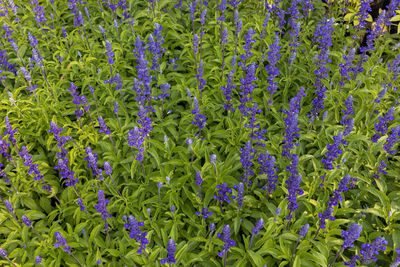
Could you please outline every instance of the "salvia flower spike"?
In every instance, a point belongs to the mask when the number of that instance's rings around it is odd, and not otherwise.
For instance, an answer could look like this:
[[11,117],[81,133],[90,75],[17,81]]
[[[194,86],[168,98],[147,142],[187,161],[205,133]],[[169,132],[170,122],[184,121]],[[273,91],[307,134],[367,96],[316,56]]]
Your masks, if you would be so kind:
[[64,238],[63,237],[60,232],[56,232],[53,234],[55,234],[57,242],[54,243],[54,247],[56,248],[61,247],[63,248],[63,251],[67,252],[70,256],[74,258],[74,259],[79,265],[79,266],[83,267],[83,266],[79,261],[74,255],[71,250],[71,247],[67,245],[67,240]]
[[252,230],[252,235],[250,240],[249,249],[249,250],[251,249],[254,236],[256,236],[262,228],[264,224],[264,220],[262,218],[260,219],[256,222],[255,226]]
[[300,230],[299,234],[299,238],[298,238],[292,253],[291,260],[292,263],[293,261],[293,257],[294,259],[295,252],[300,241],[300,239],[306,235],[309,229],[309,224],[305,224]]
[[161,264],[166,264],[166,263],[170,264],[170,266],[175,263],[176,263],[177,259],[175,257],[175,253],[176,245],[173,239],[169,239],[168,244],[167,250],[168,254],[167,253],[167,258],[161,259]]
[[231,247],[235,246],[235,241],[230,238],[231,235],[230,230],[230,226],[228,225],[224,225],[222,232],[223,233],[218,233],[217,236],[220,239],[225,243],[222,249],[218,254],[221,258],[224,257],[224,267],[226,266],[227,256],[228,251]]

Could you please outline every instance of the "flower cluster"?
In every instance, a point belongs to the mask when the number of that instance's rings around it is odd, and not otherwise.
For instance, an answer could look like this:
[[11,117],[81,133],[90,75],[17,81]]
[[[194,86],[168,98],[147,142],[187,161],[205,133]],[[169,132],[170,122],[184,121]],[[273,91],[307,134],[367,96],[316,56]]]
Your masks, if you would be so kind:
[[[227,183],[224,183],[220,185],[215,186],[217,187],[215,188],[219,190],[218,191],[217,195],[214,195],[213,198],[217,200],[222,204],[225,200],[228,203],[230,203],[231,200],[228,195],[232,193],[232,189],[228,187]],[[230,197],[233,199],[235,199],[235,196]]]
[[255,149],[251,147],[251,142],[247,141],[244,148],[240,148],[241,155],[240,156],[240,160],[242,164],[244,170],[243,175],[241,178],[245,183],[246,185],[250,186],[252,183],[249,179],[250,176],[254,175],[254,171],[250,168],[254,165],[252,161],[254,157]]
[[68,252],[70,255],[71,253],[71,246],[70,248],[67,244],[67,240],[64,238],[63,237],[60,232],[55,232],[56,239],[57,241],[54,245],[55,248],[62,247],[63,247],[63,251]]
[[338,132],[340,133],[332,138],[334,139],[334,143],[332,145],[327,143],[327,147],[328,151],[326,154],[326,158],[324,158],[320,161],[324,164],[324,168],[328,170],[332,170],[333,168],[333,162],[342,152],[342,150],[338,147],[342,144],[347,146],[347,141],[345,140],[342,132]]
[[270,93],[270,97],[269,104],[272,105],[273,94],[276,92],[277,88],[277,82],[274,82],[275,77],[277,77],[280,73],[279,69],[276,65],[278,62],[281,56],[279,53],[281,48],[282,48],[279,44],[279,36],[275,35],[274,41],[269,47],[270,51],[267,52],[267,58],[269,62],[265,69],[268,74],[267,80],[268,82],[268,86],[267,88]]
[[238,185],[234,185],[233,188],[237,190],[237,194],[236,198],[239,209],[243,206],[244,192],[244,185],[241,181]]
[[376,143],[382,135],[386,134],[386,132],[388,128],[388,122],[394,120],[393,114],[394,116],[395,108],[393,107],[391,107],[388,111],[383,117],[381,116],[379,116],[379,122],[374,125],[375,129],[378,133],[375,134],[371,139],[372,142]]
[[329,219],[332,221],[336,220],[334,219],[336,218],[332,216],[334,209],[333,207],[343,200],[342,196],[342,192],[348,191],[348,184],[350,180],[350,175],[345,175],[342,179],[339,184],[338,188],[335,190],[327,203],[327,207],[325,212],[319,214],[320,221],[319,222],[319,228],[324,229],[326,228],[326,220]]
[[296,97],[291,98],[289,105],[289,109],[287,112],[286,110],[282,111],[286,116],[286,118],[283,118],[286,127],[285,132],[285,139],[283,142],[283,149],[282,156],[286,156],[289,160],[291,156],[291,151],[294,147],[298,145],[298,143],[294,143],[295,138],[299,137],[298,119],[298,115],[300,110],[300,103],[302,98],[306,95],[304,91],[304,87],[301,87]]
[[224,225],[224,227],[222,233],[217,233],[217,237],[220,239],[225,243],[221,250],[218,254],[218,256],[223,257],[227,253],[230,248],[231,247],[235,246],[235,241],[230,238],[231,233],[230,232],[230,226],[228,225]]
[[142,252],[146,247],[146,246],[149,242],[150,241],[146,238],[147,232],[141,232],[140,227],[144,226],[144,222],[138,222],[134,216],[130,215],[128,218],[128,222],[124,225],[126,229],[130,230],[129,236],[131,239],[135,239],[138,242],[140,242],[140,246],[138,251],[136,252],[139,254],[143,253]]
[[396,151],[398,150],[392,150],[392,148],[396,142],[400,140],[400,126],[396,126],[392,128],[392,132],[387,139],[387,143],[383,145],[383,147],[387,153],[392,155],[398,152]]
[[98,190],[98,204],[94,206],[97,211],[101,214],[101,216],[105,222],[104,230],[107,232],[109,230],[109,226],[107,220],[107,218],[113,217],[109,213],[106,206],[109,202],[109,200],[107,199],[105,199],[104,191],[102,190]]
[[353,222],[347,231],[342,231],[341,236],[343,239],[344,237],[343,249],[345,249],[353,247],[354,245],[353,243],[359,238],[362,230],[362,225],[359,225]]
[[92,169],[93,176],[101,180],[104,180],[104,178],[102,175],[103,170],[97,167],[97,153],[93,153],[92,149],[89,147],[88,147],[84,149],[87,155],[88,156],[83,159],[88,161],[87,167]]
[[379,250],[385,251],[386,249],[385,245],[387,245],[389,241],[386,241],[384,237],[377,237],[375,241],[374,241],[370,244],[366,243],[361,245],[361,249],[360,253],[362,256],[362,261],[365,265],[371,262],[371,260],[375,262],[377,261],[377,259],[375,255],[379,255]]
[[210,212],[207,207],[203,207],[201,211],[197,211],[194,213],[198,216],[201,216],[199,215],[203,216],[203,220],[207,219],[209,217],[214,213],[212,212]]
[[194,118],[195,119],[191,121],[191,123],[198,126],[199,128],[199,133],[196,133],[194,134],[200,138],[201,138],[201,130],[205,127],[206,123],[206,116],[200,113],[199,105],[198,101],[196,97],[194,97],[193,102],[193,106],[192,114],[195,115]]
[[267,150],[264,154],[262,153],[259,154],[258,161],[260,165],[260,175],[265,174],[267,174],[268,179],[266,184],[263,189],[265,190],[266,189],[269,195],[276,189],[276,183],[278,180],[278,174],[277,176],[278,171],[278,167],[275,167],[276,162],[276,158],[273,156],[271,156]]
[[251,96],[251,94],[256,86],[256,85],[252,83],[254,82],[258,79],[255,75],[256,67],[257,67],[255,63],[253,62],[247,67],[243,70],[246,70],[246,75],[242,78],[240,79],[241,83],[240,89],[242,90],[239,93],[241,96],[239,100],[241,104],[239,106],[239,110],[241,111],[242,115],[246,116],[248,115],[247,111],[246,106],[247,103],[253,100]]
[[129,131],[128,134],[127,139],[129,146],[133,147],[134,145],[138,150],[139,152],[136,158],[137,161],[143,161],[143,154],[144,150],[143,146],[144,140],[138,127],[135,126],[134,129]]
[[175,254],[176,245],[172,238],[168,241],[167,254],[167,258],[163,259],[160,260],[161,264],[165,264],[166,263],[171,264],[176,263]]
[[135,44],[134,42],[135,48],[133,51],[137,62],[137,76],[140,83],[141,84],[139,85],[144,87],[144,91],[142,92],[144,99],[150,102],[151,98],[151,90],[150,83],[153,77],[149,75],[148,61],[146,59],[146,53],[145,55],[146,48],[144,43],[138,35]]
[[289,203],[288,205],[289,213],[286,219],[290,222],[293,216],[293,213],[297,210],[298,206],[297,201],[297,195],[302,195],[303,191],[300,187],[301,179],[302,181],[302,176],[298,174],[298,170],[297,169],[299,162],[299,158],[297,154],[293,154],[291,160],[292,158],[292,164],[287,167],[287,171],[289,174],[289,176],[286,182],[288,190],[288,199]]

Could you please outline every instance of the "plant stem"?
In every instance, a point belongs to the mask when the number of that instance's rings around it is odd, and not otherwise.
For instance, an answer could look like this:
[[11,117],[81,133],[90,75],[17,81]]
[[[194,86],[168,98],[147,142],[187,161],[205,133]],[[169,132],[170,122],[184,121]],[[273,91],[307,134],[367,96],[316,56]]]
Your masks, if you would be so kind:
[[331,264],[328,265],[328,267],[331,267],[335,262],[340,254],[343,252],[344,248],[342,247],[338,252],[335,257],[331,263]]

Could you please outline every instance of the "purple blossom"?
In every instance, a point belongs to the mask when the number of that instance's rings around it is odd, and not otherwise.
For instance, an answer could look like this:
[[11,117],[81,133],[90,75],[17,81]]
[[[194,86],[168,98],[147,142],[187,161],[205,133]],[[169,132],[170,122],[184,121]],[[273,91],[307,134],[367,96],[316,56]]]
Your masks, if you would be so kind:
[[104,230],[107,232],[109,230],[109,226],[107,221],[107,217],[108,218],[112,217],[109,213],[106,206],[109,202],[109,200],[107,199],[105,199],[104,191],[99,189],[98,192],[98,204],[94,206],[97,211],[98,212],[102,215],[101,216],[105,222]]
[[253,37],[255,35],[256,31],[255,31],[250,27],[247,32],[248,33],[244,35],[245,41],[243,48],[245,50],[245,54],[240,56],[240,57],[242,61],[240,64],[243,68],[244,70],[246,67],[246,63],[248,58],[254,54],[250,51],[253,47],[253,43],[257,42],[256,41]]
[[144,99],[145,99],[150,102],[151,96],[151,90],[150,83],[153,77],[149,75],[148,61],[146,60],[146,56],[145,52],[146,50],[145,43],[141,40],[139,36],[138,35],[135,44],[134,42],[135,48],[133,51],[135,57],[137,62],[137,67],[136,65],[138,79],[140,82],[140,84],[144,86],[144,90],[143,93]]
[[55,232],[55,234],[57,242],[55,243],[54,244],[55,248],[62,247],[63,247],[63,251],[68,252],[70,255],[71,253],[71,247],[67,246],[67,240],[64,238],[62,236],[60,232]]
[[74,178],[74,171],[71,171],[68,165],[68,160],[67,158],[61,159],[61,157],[58,161],[58,165],[54,167],[55,170],[59,170],[60,172],[61,177],[65,179],[66,180],[65,184],[68,186],[75,186],[75,184],[79,181],[78,178]]
[[138,123],[141,124],[141,127],[139,131],[140,131],[143,138],[145,138],[149,135],[153,128],[151,125],[152,123],[151,119],[148,115],[147,117],[148,110],[147,112],[142,105],[140,105],[138,114],[139,118]]
[[375,143],[379,140],[382,135],[386,134],[386,132],[388,128],[388,122],[394,120],[393,113],[394,115],[395,109],[394,107],[391,107],[388,111],[383,117],[381,116],[379,116],[379,122],[374,125],[375,129],[378,133],[375,134],[371,139],[371,141]]
[[264,188],[262,189],[267,189],[268,194],[270,195],[276,188],[276,184],[278,180],[278,174],[277,176],[278,171],[278,167],[275,167],[276,161],[275,157],[270,155],[267,151],[264,154],[262,153],[259,154],[258,161],[260,165],[260,175],[265,174],[267,174],[268,179],[266,184]]
[[262,218],[260,219],[256,222],[254,229],[253,227],[252,230],[252,234],[257,235],[261,229],[262,229],[264,224],[264,220]]
[[291,150],[299,144],[294,142],[295,138],[299,137],[298,119],[298,115],[300,110],[300,104],[302,97],[306,96],[304,91],[304,87],[300,87],[298,94],[290,100],[289,110],[287,112],[286,110],[282,111],[287,117],[282,119],[285,121],[286,130],[285,128],[285,140],[283,141],[283,145],[284,151],[282,152],[282,156],[286,156],[289,160],[291,156]]
[[341,236],[343,239],[344,237],[343,249],[345,249],[353,247],[354,245],[353,243],[359,238],[362,230],[362,225],[359,225],[355,223],[354,223],[349,227],[348,231],[342,231]]
[[254,157],[255,149],[251,147],[251,142],[247,141],[244,148],[240,148],[241,155],[240,156],[242,165],[244,170],[243,175],[241,178],[245,183],[249,187],[252,183],[249,179],[250,176],[254,175],[254,171],[250,168],[254,165],[252,161]]
[[358,18],[359,24],[354,27],[358,30],[358,31],[363,29],[366,28],[367,24],[367,20],[369,16],[369,13],[371,10],[370,4],[374,1],[370,0],[361,0],[360,3],[360,8],[358,13],[355,15],[360,17]]
[[352,48],[347,56],[344,53],[343,56],[342,56],[345,62],[340,64],[339,65],[339,71],[342,77],[342,78],[339,82],[339,84],[342,88],[345,84],[345,82],[343,81],[351,79],[349,72],[354,72],[354,68],[351,67],[352,64],[354,60],[355,52],[356,52],[355,48]]
[[[227,185],[227,183],[224,183],[220,185],[215,186],[217,187],[215,188],[219,190],[218,191],[217,195],[214,195],[213,198],[219,201],[222,206],[223,201],[224,202],[230,203],[231,200],[229,196],[227,195],[232,193],[232,189],[230,189]],[[235,199],[235,196],[231,196],[232,199]]]
[[214,154],[213,153],[210,157],[210,162],[215,165],[216,163],[217,156]]
[[207,81],[203,78],[204,73],[203,72],[203,59],[201,59],[197,70],[197,74],[195,76],[197,80],[198,84],[198,89],[200,93],[201,95],[202,93],[203,88],[204,90],[204,85],[205,87]]
[[218,8],[221,12],[221,16],[216,19],[219,21],[225,21],[225,17],[224,14],[227,7],[226,8],[227,2],[227,0],[221,0],[221,2],[219,6],[218,4]]
[[106,54],[108,58],[108,62],[110,65],[114,63],[114,53],[113,53],[111,44],[107,39],[105,42],[106,50]]
[[299,162],[299,158],[297,154],[293,154],[291,158],[292,160],[292,164],[287,167],[287,172],[289,173],[289,177],[286,181],[288,192],[288,196],[289,205],[288,203],[289,214],[286,219],[290,222],[293,216],[293,213],[297,210],[298,206],[297,201],[297,195],[302,195],[303,191],[300,187],[302,176],[298,174],[298,170],[297,169]]
[[107,175],[111,175],[112,173],[112,169],[110,163],[106,161],[105,163],[104,161],[104,168],[105,172]]
[[16,144],[16,140],[14,134],[19,130],[15,129],[13,131],[11,124],[10,126],[10,122],[8,116],[5,116],[5,122],[7,131],[3,134],[7,134],[9,135],[9,139],[11,143]]
[[230,226],[228,225],[224,225],[224,227],[222,231],[222,233],[217,233],[217,237],[223,241],[225,243],[221,250],[218,254],[218,256],[223,257],[227,253],[230,248],[231,247],[235,246],[235,241],[230,238],[231,233],[230,232]]
[[348,187],[348,182],[349,184],[351,178],[350,175],[345,175],[342,179],[339,184],[338,188],[335,190],[327,203],[327,208],[325,212],[319,214],[320,221],[319,222],[319,228],[324,229],[326,228],[326,220],[328,219],[332,221],[336,220],[334,219],[336,218],[332,216],[334,209],[333,207],[339,205],[337,204],[343,200],[342,195],[342,193],[349,190]]
[[248,115],[246,107],[246,104],[252,100],[251,94],[256,86],[256,85],[252,84],[258,79],[255,75],[256,67],[255,63],[253,61],[249,67],[245,68],[247,71],[245,77],[240,79],[241,83],[241,87],[240,85],[241,90],[242,91],[238,93],[241,95],[239,108],[242,114],[242,115],[246,116]]
[[353,107],[353,97],[354,96],[350,95],[345,102],[346,109],[341,111],[343,112],[343,115],[342,119],[340,122],[345,128],[344,133],[343,131],[344,136],[347,136],[351,131],[354,125],[354,119],[348,117],[354,114]]
[[387,174],[387,172],[385,170],[386,166],[387,166],[385,162],[386,161],[381,160],[378,167],[377,171],[378,172],[373,175],[374,180],[375,179],[379,179],[380,178],[380,174]]
[[173,239],[169,239],[168,243],[167,252],[167,258],[161,259],[161,264],[165,264],[166,263],[171,264],[176,263],[175,254],[176,245]]
[[99,131],[100,133],[104,133],[108,135],[112,134],[111,133],[110,129],[107,126],[102,116],[98,116],[100,117],[98,119],[100,128]]
[[10,201],[9,200],[5,200],[4,203],[9,212],[12,213],[14,212],[14,210]]
[[342,150],[338,147],[342,144],[347,146],[347,141],[345,140],[342,132],[338,132],[340,133],[332,138],[334,139],[334,143],[332,145],[328,144],[327,143],[327,148],[328,152],[326,154],[326,158],[324,158],[320,161],[324,164],[324,168],[328,170],[332,170],[333,168],[333,162],[342,152]]
[[151,68],[153,70],[159,70],[160,66],[159,65],[162,55],[165,53],[166,49],[163,49],[161,45],[165,42],[165,37],[162,37],[161,31],[163,29],[161,25],[155,22],[154,38],[152,34],[149,35],[148,45],[148,49],[151,53],[153,57],[152,60],[152,64],[153,64]]
[[276,92],[277,88],[277,82],[274,82],[275,77],[279,75],[280,74],[279,69],[276,65],[278,62],[280,58],[280,54],[279,54],[281,47],[280,45],[279,47],[279,36],[275,35],[274,41],[269,47],[270,51],[267,52],[267,58],[269,62],[265,69],[268,73],[267,82],[268,80],[268,85],[267,89],[269,90],[271,98],[270,97],[269,104],[272,105],[272,101],[273,95]]
[[194,115],[194,120],[191,121],[191,124],[197,125],[199,128],[199,133],[196,133],[194,134],[200,138],[201,138],[201,131],[206,125],[206,119],[205,115],[201,114],[200,111],[198,101],[196,97],[194,97],[193,102],[194,103],[193,106],[192,114]]
[[222,90],[225,97],[226,102],[223,103],[223,107],[225,110],[229,110],[234,111],[233,104],[229,102],[232,100],[232,92],[236,89],[236,85],[233,85],[234,75],[235,72],[234,67],[229,73],[227,77],[227,85],[224,87],[225,86],[221,86],[221,90]]
[[366,243],[361,245],[361,249],[360,253],[362,256],[362,261],[364,264],[368,264],[372,261],[376,262],[377,260],[376,256],[374,255],[379,255],[379,250],[385,251],[386,249],[385,245],[387,245],[389,241],[386,241],[384,237],[377,237],[375,241],[374,241],[370,244]]
[[131,147],[135,146],[139,151],[139,152],[136,158],[137,161],[143,161],[143,157],[144,147],[143,149],[144,138],[141,134],[139,128],[135,126],[134,129],[129,131],[127,138],[128,143]]
[[47,19],[46,20],[44,9],[43,7],[38,5],[38,0],[33,0],[30,2],[33,6],[32,10],[34,11],[35,15],[35,19],[36,23],[40,24],[42,23],[46,23]]
[[82,199],[80,197],[77,201],[78,206],[80,207],[80,211],[85,211],[86,208],[85,207]]
[[241,209],[243,205],[244,193],[244,185],[241,181],[239,184],[240,185],[234,185],[233,188],[237,190],[237,194],[236,198],[239,209]]
[[144,222],[138,222],[134,216],[130,215],[128,218],[128,222],[124,225],[126,229],[130,230],[129,238],[134,239],[138,242],[140,242],[140,246],[138,251],[136,252],[140,255],[144,249],[145,251],[146,246],[149,242],[150,241],[146,238],[147,232],[141,232],[140,228],[144,226]]
[[26,226],[31,227],[32,225],[32,223],[27,216],[23,215],[21,218],[22,221]]
[[209,209],[206,207],[202,207],[204,208],[200,211],[196,211],[195,213],[197,216],[201,216],[199,215],[203,216],[204,221],[206,219],[214,213],[207,210]]
[[103,172],[100,168],[97,167],[97,153],[93,153],[92,149],[89,147],[85,148],[86,155],[88,156],[83,159],[88,161],[87,167],[92,169],[93,176],[97,177],[101,180],[105,179],[104,178],[102,175],[102,171]]
[[42,258],[40,256],[36,256],[35,258],[35,262],[36,264],[40,264],[42,262]]
[[60,133],[65,129],[61,127],[59,129],[57,125],[55,122],[52,122],[50,123],[51,129],[47,131],[50,133],[50,132],[53,133],[54,137],[57,142],[57,147],[62,148],[64,144],[68,141],[72,139],[70,136],[65,136],[65,137],[60,136]]
[[387,139],[387,143],[383,145],[383,147],[387,153],[392,155],[396,153],[398,151],[396,150],[392,150],[392,148],[396,142],[400,140],[400,126],[397,126],[392,128],[392,132]]
[[309,224],[306,224],[300,229],[299,234],[302,238],[303,237],[306,235],[309,229]]
[[9,146],[10,146],[10,143],[8,143],[4,140],[2,135],[0,135],[0,154],[8,160],[11,161],[13,160],[11,156],[9,155],[7,151]]

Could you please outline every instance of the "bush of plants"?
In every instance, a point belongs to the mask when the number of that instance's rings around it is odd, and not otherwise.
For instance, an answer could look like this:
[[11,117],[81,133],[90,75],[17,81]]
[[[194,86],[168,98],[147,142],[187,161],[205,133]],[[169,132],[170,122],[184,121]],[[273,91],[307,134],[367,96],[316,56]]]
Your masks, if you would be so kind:
[[399,99],[400,47],[397,23],[400,19],[400,1],[392,0],[381,6],[371,0],[326,2],[306,0],[281,1],[229,0],[212,1],[152,0],[33,0],[29,1],[3,0],[0,4],[1,35],[0,164],[0,266],[9,266],[367,266],[400,266],[400,168],[398,146],[400,138]]

